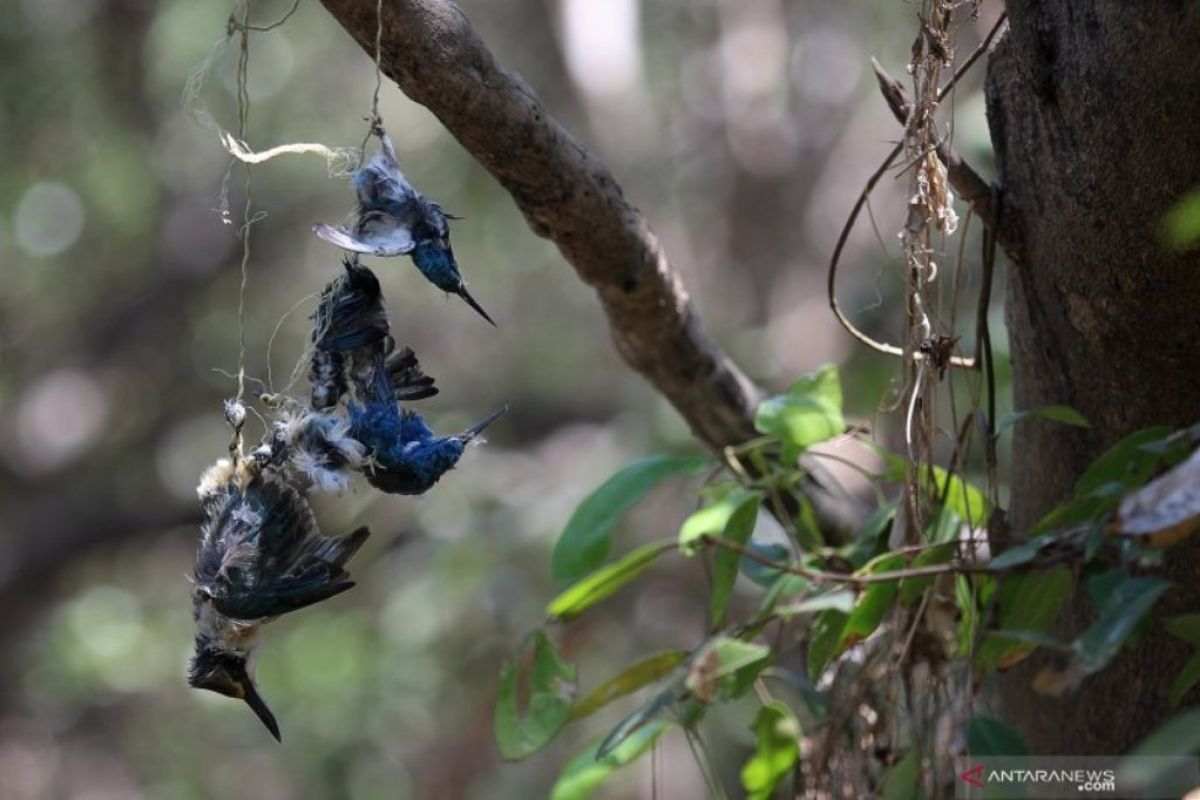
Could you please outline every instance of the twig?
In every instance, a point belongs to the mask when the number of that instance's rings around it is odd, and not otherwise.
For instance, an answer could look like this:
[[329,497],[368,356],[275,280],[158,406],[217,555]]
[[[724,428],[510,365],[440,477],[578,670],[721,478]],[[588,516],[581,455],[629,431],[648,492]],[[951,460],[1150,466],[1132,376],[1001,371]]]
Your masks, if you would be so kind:
[[[946,169],[948,179],[956,194],[967,203],[987,228],[997,233],[998,242],[1013,261],[1019,262],[1024,259],[1019,229],[1008,220],[1002,220],[997,196],[993,189],[948,141],[942,141],[935,150]],[[898,122],[906,124],[912,109],[912,102],[904,86],[888,74],[874,57],[872,63],[881,93]],[[938,94],[938,101],[944,99],[970,67],[987,51],[1007,20],[1006,14],[1002,14],[978,48],[968,57]]]
[[951,574],[999,574],[1002,570],[995,570],[983,564],[953,561],[942,564],[908,568],[864,575],[859,575],[822,571],[776,561],[740,544],[724,538],[705,535],[699,538],[703,545],[724,548],[767,567],[799,576],[817,583],[833,583],[856,586],[893,582],[901,579]]

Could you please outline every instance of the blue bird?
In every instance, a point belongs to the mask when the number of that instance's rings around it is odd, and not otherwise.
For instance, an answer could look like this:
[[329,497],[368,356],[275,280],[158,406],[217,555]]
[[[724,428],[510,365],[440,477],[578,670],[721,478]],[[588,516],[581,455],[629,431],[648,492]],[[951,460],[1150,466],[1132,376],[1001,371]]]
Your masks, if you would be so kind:
[[197,628],[187,679],[191,686],[244,700],[277,740],[282,740],[277,722],[256,688],[252,664],[260,627],[279,616],[322,601],[347,590],[354,585],[344,567],[370,535],[363,527],[344,537],[330,538],[320,534],[308,505],[298,493],[252,461],[235,466],[223,459],[206,472],[198,489],[204,515],[194,574],[193,610]]
[[444,291],[458,295],[491,324],[496,324],[467,290],[451,247],[448,220],[454,218],[445,213],[438,204],[427,199],[408,182],[399,168],[390,136],[377,129],[381,151],[354,173],[353,182],[358,199],[358,219],[352,231],[322,223],[313,227],[318,236],[343,250],[379,256],[409,255],[420,272],[428,281]]

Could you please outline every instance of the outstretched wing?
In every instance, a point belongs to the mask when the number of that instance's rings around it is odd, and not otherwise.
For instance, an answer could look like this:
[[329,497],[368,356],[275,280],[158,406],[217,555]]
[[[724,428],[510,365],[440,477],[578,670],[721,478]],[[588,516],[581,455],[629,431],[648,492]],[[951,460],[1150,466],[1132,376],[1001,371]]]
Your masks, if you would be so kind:
[[258,475],[244,490],[231,483],[210,506],[211,512],[204,525],[196,569],[196,583],[211,598],[214,609],[232,619],[251,620],[280,615],[322,601],[354,586],[344,566],[370,535],[365,527],[339,539],[321,536],[307,504],[295,490],[271,478]]

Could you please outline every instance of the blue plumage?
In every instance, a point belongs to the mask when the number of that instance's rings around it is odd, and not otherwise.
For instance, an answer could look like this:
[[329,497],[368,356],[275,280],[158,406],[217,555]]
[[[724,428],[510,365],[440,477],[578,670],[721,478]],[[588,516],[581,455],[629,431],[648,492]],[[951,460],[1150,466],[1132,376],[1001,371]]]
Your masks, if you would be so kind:
[[319,236],[344,250],[381,256],[410,255],[416,267],[427,280],[444,291],[458,295],[491,324],[496,324],[467,290],[450,243],[448,217],[438,204],[427,199],[408,182],[399,168],[390,138],[379,131],[380,152],[354,173],[352,181],[358,200],[357,220],[352,230],[320,223],[313,228]]

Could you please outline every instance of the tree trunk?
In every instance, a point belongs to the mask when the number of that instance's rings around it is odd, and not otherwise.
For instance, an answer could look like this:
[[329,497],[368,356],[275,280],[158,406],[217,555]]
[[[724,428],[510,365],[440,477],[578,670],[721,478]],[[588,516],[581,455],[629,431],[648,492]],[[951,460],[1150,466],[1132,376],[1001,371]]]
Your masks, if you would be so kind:
[[[1009,265],[1007,309],[1017,409],[1062,402],[1080,410],[1095,426],[1087,431],[1038,421],[1019,425],[1014,439],[1011,518],[1015,530],[1027,528],[1070,493],[1075,479],[1097,454],[1125,434],[1154,423],[1180,426],[1200,421],[1200,252],[1169,253],[1159,237],[1163,217],[1176,201],[1200,183],[1200,4],[1178,0],[1009,0],[1010,30],[990,58],[987,83],[988,117],[999,166],[1003,214],[1015,220],[1023,235],[1023,261]],[[1033,753],[1120,754],[1169,716],[1166,691],[1186,659],[1186,649],[1156,630],[1076,691],[1058,699],[1034,695],[1028,685],[1045,659],[1034,657],[1002,678],[1002,713],[1026,733]],[[1198,549],[1178,547],[1168,555],[1168,575],[1176,584],[1158,610],[1195,609],[1200,592]],[[1075,633],[1092,617],[1081,591],[1065,614],[1059,634]]]

